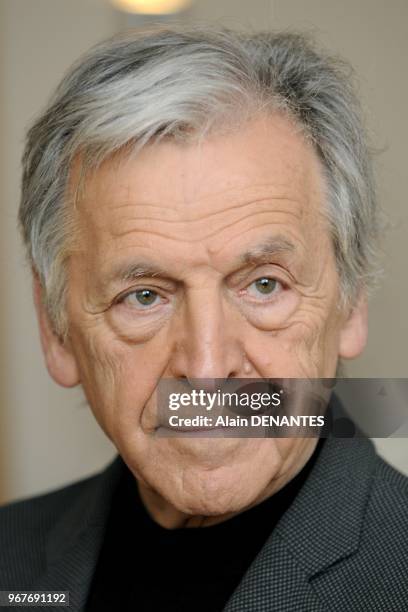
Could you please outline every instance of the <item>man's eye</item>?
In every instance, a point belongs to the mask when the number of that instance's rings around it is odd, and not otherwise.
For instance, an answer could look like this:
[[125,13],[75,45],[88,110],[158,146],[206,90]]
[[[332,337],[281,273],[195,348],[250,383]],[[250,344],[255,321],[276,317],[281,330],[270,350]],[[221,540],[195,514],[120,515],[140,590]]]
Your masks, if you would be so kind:
[[268,277],[261,277],[249,285],[248,289],[248,293],[253,297],[258,298],[264,296],[268,297],[278,291],[281,285],[278,280]]
[[150,289],[142,288],[131,292],[124,296],[121,301],[131,306],[146,308],[156,305],[160,301],[160,297],[158,293]]

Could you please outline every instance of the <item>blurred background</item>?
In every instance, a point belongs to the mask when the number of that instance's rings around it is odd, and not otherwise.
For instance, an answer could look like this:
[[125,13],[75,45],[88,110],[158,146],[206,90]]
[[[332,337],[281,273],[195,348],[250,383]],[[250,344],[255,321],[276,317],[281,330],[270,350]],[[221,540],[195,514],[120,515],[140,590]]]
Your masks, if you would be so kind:
[[[235,28],[268,29],[300,29],[312,32],[322,45],[349,60],[355,69],[373,143],[379,151],[376,161],[380,201],[389,218],[390,228],[384,239],[384,277],[382,285],[371,301],[370,336],[365,355],[347,367],[347,375],[361,377],[407,377],[408,303],[407,259],[408,215],[406,188],[406,144],[408,140],[407,102],[408,96],[407,62],[408,54],[408,1],[402,0],[206,0],[0,0],[0,258],[0,335],[0,503],[20,498],[57,487],[101,469],[116,453],[95,422],[79,389],[61,389],[49,378],[43,362],[31,296],[31,282],[16,226],[16,217],[19,199],[20,161],[25,130],[44,104],[66,69],[84,51],[96,42],[121,30],[155,21],[209,21]],[[380,453],[401,470],[408,474],[408,438],[374,439]]]

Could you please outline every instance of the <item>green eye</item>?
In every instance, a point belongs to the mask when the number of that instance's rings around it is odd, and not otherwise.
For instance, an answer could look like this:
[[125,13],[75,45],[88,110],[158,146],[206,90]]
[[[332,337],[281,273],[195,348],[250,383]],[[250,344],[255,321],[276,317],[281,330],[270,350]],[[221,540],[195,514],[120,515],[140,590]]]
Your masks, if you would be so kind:
[[157,293],[148,289],[143,289],[135,292],[135,295],[137,300],[141,305],[148,306],[152,305],[155,301],[157,297]]
[[130,304],[136,306],[141,306],[146,307],[154,305],[159,297],[159,295],[155,291],[145,288],[131,292],[123,299]]
[[253,284],[258,292],[264,295],[268,295],[274,292],[276,288],[277,284],[277,280],[272,278],[264,277],[256,280]]

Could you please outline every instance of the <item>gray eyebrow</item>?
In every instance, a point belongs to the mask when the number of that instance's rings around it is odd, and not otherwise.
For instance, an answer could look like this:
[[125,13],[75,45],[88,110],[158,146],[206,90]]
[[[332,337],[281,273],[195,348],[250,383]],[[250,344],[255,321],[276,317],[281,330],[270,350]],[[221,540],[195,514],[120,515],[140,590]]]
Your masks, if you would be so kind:
[[129,281],[148,276],[149,277],[161,276],[162,277],[168,277],[168,272],[166,272],[160,267],[151,263],[138,261],[140,262],[133,262],[121,264],[113,269],[110,274],[108,279],[108,283],[115,282],[122,282]]
[[242,263],[247,264],[257,263],[270,257],[282,253],[295,251],[295,245],[285,237],[277,236],[268,239],[264,242],[242,254],[240,260]]

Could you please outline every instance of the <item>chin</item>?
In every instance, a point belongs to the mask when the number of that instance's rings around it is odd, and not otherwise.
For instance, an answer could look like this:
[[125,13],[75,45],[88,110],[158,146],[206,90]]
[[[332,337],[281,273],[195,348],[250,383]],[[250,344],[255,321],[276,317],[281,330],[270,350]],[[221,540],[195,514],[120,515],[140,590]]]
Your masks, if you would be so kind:
[[241,511],[255,502],[262,494],[268,483],[260,482],[253,479],[249,483],[248,472],[243,474],[240,469],[232,467],[219,468],[215,470],[206,470],[193,468],[184,472],[182,478],[169,491],[163,491],[163,496],[167,498],[169,502],[181,512],[192,515],[217,516]]

